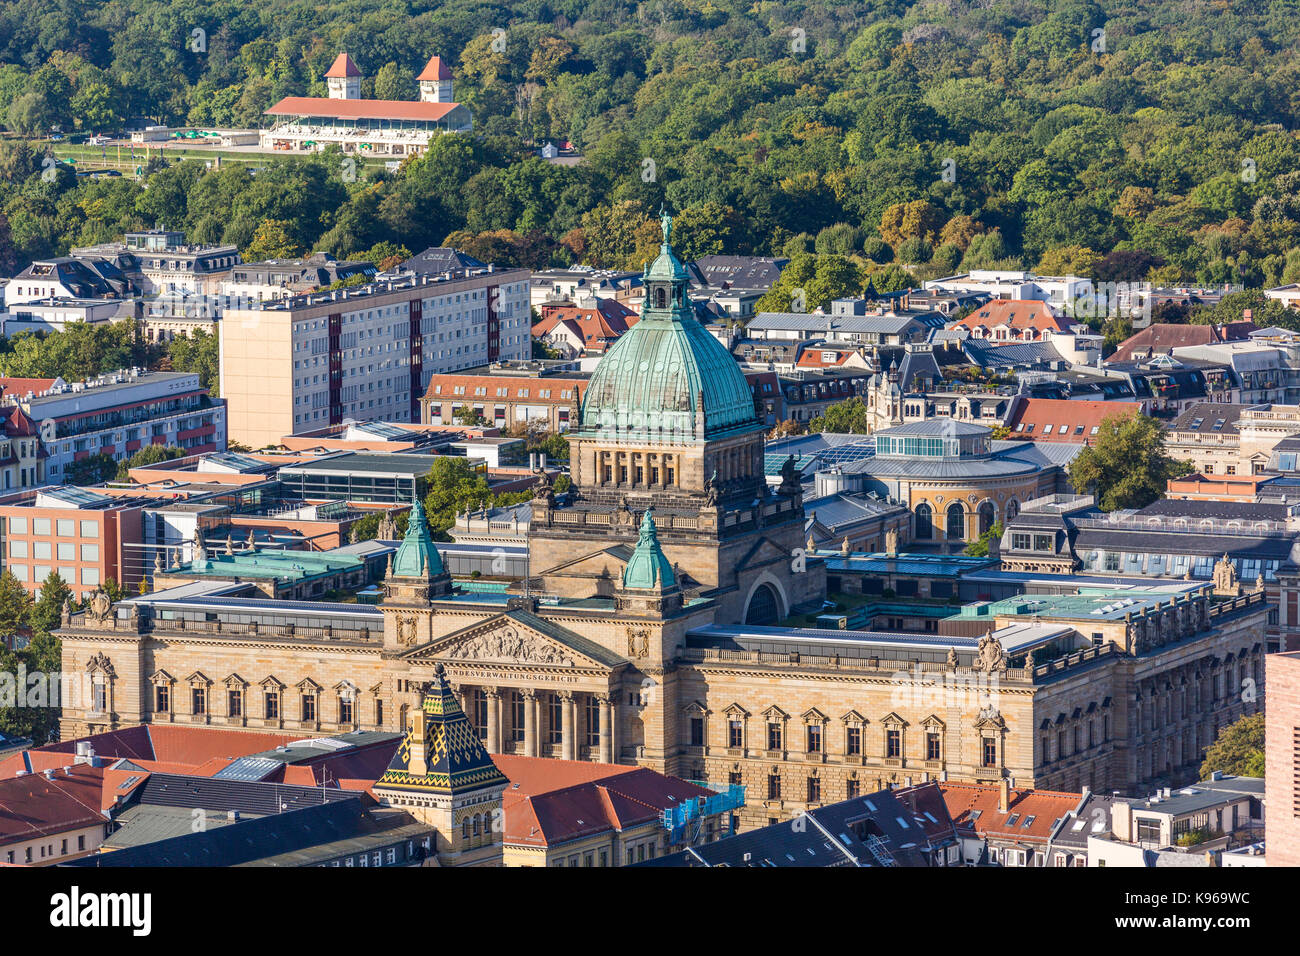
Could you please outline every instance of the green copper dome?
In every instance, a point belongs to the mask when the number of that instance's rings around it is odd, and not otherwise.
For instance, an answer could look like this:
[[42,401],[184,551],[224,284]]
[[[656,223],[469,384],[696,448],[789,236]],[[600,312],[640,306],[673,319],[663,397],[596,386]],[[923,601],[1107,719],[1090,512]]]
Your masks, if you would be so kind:
[[416,578],[433,578],[444,574],[444,567],[439,554],[433,542],[421,502],[417,498],[413,500],[406,534],[393,559],[392,574],[396,576]]
[[647,510],[640,525],[638,542],[624,570],[622,586],[626,589],[639,589],[670,588],[676,583],[672,567],[657,540],[657,533],[651,510]]
[[664,241],[659,255],[645,272],[646,300],[640,321],[620,337],[597,366],[584,396],[580,429],[584,435],[671,441],[714,438],[726,433],[762,427],[756,417],[752,392],[736,360],[697,320],[687,294],[688,275],[669,244],[671,217],[663,214]]

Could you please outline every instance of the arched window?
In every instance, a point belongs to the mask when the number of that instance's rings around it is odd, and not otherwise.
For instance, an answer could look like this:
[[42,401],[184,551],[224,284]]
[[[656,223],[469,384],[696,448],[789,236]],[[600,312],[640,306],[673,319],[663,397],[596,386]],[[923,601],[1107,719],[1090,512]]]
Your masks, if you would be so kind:
[[470,835],[470,831],[471,821],[467,816],[463,821],[462,826],[462,833],[463,839],[469,839]]
[[996,522],[996,510],[993,504],[988,501],[984,501],[980,506],[978,510],[979,520],[979,533],[982,535],[990,530]]
[[1019,505],[1017,500],[1013,498],[1005,505],[1005,511],[1006,521],[1009,522],[1015,518],[1018,514],[1019,509]]
[[479,815],[475,815],[472,820],[472,834],[476,837],[480,835],[480,830],[481,824]]
[[769,584],[762,584],[756,589],[751,598],[746,615],[745,623],[751,625],[764,625],[775,624],[780,616],[779,604],[775,593]]
[[662,309],[667,305],[666,291],[663,287],[656,288],[654,293],[655,307]]
[[933,513],[931,507],[925,503],[919,503],[915,510],[915,538],[920,539],[933,539]]
[[947,539],[965,540],[966,535],[964,509],[960,503],[953,502],[947,510]]

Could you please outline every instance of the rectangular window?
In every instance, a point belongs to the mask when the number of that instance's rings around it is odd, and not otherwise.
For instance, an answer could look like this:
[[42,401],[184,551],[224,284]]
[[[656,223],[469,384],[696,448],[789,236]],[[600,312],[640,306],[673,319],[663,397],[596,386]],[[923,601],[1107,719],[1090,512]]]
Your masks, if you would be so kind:
[[807,726],[807,753],[822,753],[822,726],[819,724],[811,724]]
[[279,716],[279,693],[276,691],[266,691],[264,697],[265,717],[269,719],[277,719]]
[[564,700],[555,694],[550,695],[548,710],[550,719],[549,735],[551,744],[561,744],[563,740],[563,714]]
[[525,738],[525,700],[522,694],[518,692],[512,692],[511,697],[512,721],[512,735],[515,742],[523,742]]
[[997,747],[996,738],[986,737],[982,739],[982,766],[988,768],[997,767]]
[[782,728],[780,722],[774,721],[768,723],[768,750],[773,751],[782,750]]
[[902,754],[901,745],[901,730],[897,729],[890,729],[886,731],[886,758],[901,758]]
[[781,779],[779,774],[771,773],[768,777],[768,801],[781,800]]
[[228,689],[228,712],[230,717],[243,717],[243,693],[241,689],[235,688]]
[[692,717],[690,720],[690,745],[694,747],[704,747],[705,730],[704,719],[701,717]]
[[310,693],[303,693],[301,696],[301,712],[303,721],[314,721],[316,718],[316,698],[314,694]]
[[816,777],[807,777],[807,803],[818,803],[821,799],[821,793],[820,778]]
[[163,713],[170,711],[170,688],[166,685],[158,685],[155,689],[155,711]]
[[192,713],[195,715],[202,715],[206,714],[206,688],[201,686],[192,687]]
[[743,721],[733,719],[728,721],[728,746],[731,748],[743,748]]
[[859,756],[862,752],[862,732],[860,727],[854,726],[846,728],[846,754],[852,756]]
[[930,761],[937,761],[941,759],[941,753],[940,734],[933,732],[926,733],[926,759]]

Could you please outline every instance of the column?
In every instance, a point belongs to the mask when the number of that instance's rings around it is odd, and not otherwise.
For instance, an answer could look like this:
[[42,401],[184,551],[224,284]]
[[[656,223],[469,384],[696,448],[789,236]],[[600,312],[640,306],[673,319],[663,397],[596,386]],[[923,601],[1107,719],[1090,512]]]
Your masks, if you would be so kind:
[[533,690],[523,691],[525,723],[524,741],[525,755],[531,757],[539,756],[538,743],[537,695]]
[[490,754],[498,754],[502,752],[500,711],[501,701],[501,696],[496,687],[486,687],[482,689],[486,696],[487,711],[486,732],[486,748]]
[[602,696],[598,699],[600,706],[600,718],[599,734],[600,762],[609,764],[614,762],[612,745],[613,741],[612,734],[612,702],[608,696]]
[[561,692],[562,706],[562,743],[561,754],[563,759],[570,760],[576,760],[575,705],[575,700],[572,692]]

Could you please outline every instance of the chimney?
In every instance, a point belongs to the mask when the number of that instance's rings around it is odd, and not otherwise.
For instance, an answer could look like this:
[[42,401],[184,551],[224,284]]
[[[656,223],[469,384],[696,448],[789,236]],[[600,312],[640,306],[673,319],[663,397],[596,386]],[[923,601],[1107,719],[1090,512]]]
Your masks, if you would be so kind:
[[1008,779],[1004,778],[999,781],[999,797],[998,808],[999,812],[1005,814],[1009,812],[1010,802],[1010,785]]

